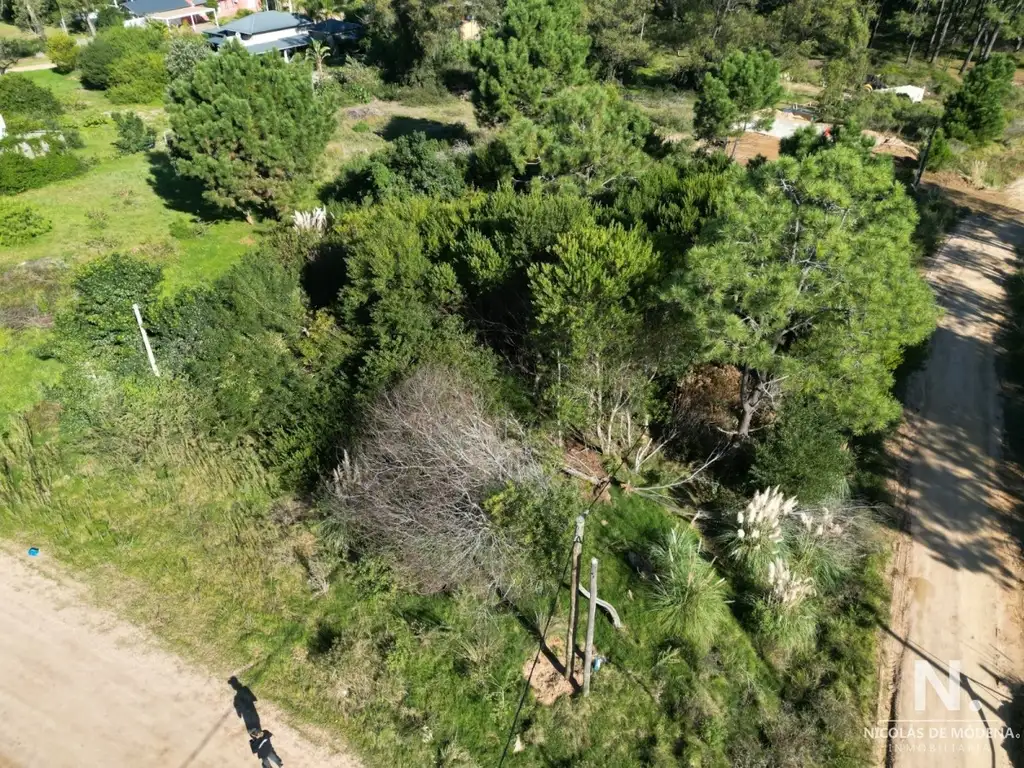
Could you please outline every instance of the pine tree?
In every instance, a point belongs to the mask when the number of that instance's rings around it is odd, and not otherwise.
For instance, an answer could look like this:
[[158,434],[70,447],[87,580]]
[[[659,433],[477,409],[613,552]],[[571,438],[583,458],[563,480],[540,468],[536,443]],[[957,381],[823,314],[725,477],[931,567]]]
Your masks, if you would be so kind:
[[476,88],[473,95],[478,119],[487,125],[508,121],[517,114],[535,116],[542,108],[544,99],[563,87],[580,84],[589,79],[586,61],[591,41],[582,31],[582,10],[579,0],[510,0],[505,12],[502,25],[492,34],[487,35],[473,53],[473,62],[478,69]]
[[1011,92],[1015,66],[1013,59],[1006,55],[994,55],[989,60],[974,67],[966,76],[961,89],[951,95],[947,101],[942,123],[947,136],[978,145],[997,139],[1001,136],[1006,123],[1006,113],[1004,102]]
[[310,69],[273,56],[252,56],[239,46],[230,46],[220,54],[198,63],[191,78],[181,78],[172,83],[168,108],[173,136],[171,143],[172,159],[176,172],[203,182],[207,199],[213,204],[242,212],[251,220],[254,212],[277,213],[288,206],[294,187],[309,181],[334,127],[332,105],[313,88]]
[[[756,415],[785,392],[813,397],[835,412],[839,425],[856,432],[878,429],[900,415],[900,405],[891,397],[892,371],[900,361],[903,348],[923,340],[934,326],[936,314],[933,294],[913,266],[913,235],[917,219],[914,204],[894,177],[890,159],[869,155],[856,147],[839,145],[814,151],[799,160],[788,156],[751,170],[746,184],[727,189],[719,203],[721,214],[705,227],[701,244],[687,252],[685,266],[674,275],[667,297],[683,316],[679,339],[700,339],[698,355],[709,361],[734,364],[741,369],[739,435],[747,435]],[[692,348],[681,352],[689,360]]]
[[738,110],[730,98],[726,84],[710,73],[706,73],[702,83],[694,110],[694,133],[697,138],[714,145],[724,144],[738,115]]

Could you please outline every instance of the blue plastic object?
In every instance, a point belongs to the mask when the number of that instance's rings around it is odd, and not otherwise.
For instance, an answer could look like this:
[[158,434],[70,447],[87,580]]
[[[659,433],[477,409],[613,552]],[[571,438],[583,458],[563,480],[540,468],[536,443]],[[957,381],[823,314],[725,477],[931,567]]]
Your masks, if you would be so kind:
[[40,551],[38,547],[30,547],[28,550],[28,555],[31,557],[37,557]]

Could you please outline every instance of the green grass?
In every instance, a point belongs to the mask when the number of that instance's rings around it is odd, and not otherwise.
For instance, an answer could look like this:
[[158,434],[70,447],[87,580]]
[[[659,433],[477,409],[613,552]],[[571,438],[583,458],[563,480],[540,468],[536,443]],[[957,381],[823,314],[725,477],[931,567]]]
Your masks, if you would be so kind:
[[46,335],[45,331],[35,330],[15,332],[0,326],[0,358],[4,359],[0,378],[0,423],[5,423],[9,415],[28,409],[42,397],[44,386],[54,383],[59,374],[59,364],[52,360],[40,360],[34,353],[35,348],[41,343]]
[[[0,275],[20,264],[43,259],[71,267],[112,251],[138,252],[164,267],[166,292],[215,279],[233,264],[254,241],[253,229],[239,220],[212,221],[198,237],[178,241],[169,233],[172,223],[192,218],[196,200],[195,190],[175,189],[161,197],[156,188],[154,170],[174,188],[174,177],[166,173],[166,163],[159,153],[151,157],[144,153],[121,157],[113,146],[117,130],[107,115],[118,108],[137,111],[161,132],[167,121],[162,109],[144,106],[112,107],[101,92],[83,89],[76,77],[48,71],[34,71],[24,75],[55,92],[64,104],[66,124],[78,127],[86,147],[79,152],[94,165],[81,176],[20,194],[15,198],[31,204],[54,225],[49,232],[25,244],[0,248]],[[58,372],[54,363],[36,358],[30,351],[45,339],[47,331],[17,332],[3,329],[2,345],[8,353],[0,372],[0,416],[29,407],[41,395],[40,384],[52,381]]]
[[[0,22],[0,37],[6,38],[29,39],[36,37],[35,33],[30,30],[22,29],[12,24]],[[62,31],[59,26],[46,26],[44,28],[46,35],[55,34]]]

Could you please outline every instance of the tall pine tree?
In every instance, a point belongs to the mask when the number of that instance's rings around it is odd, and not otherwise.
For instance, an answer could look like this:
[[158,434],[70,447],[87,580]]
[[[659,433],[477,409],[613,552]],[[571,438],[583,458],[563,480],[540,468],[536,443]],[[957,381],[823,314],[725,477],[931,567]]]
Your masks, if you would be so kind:
[[287,208],[296,187],[310,181],[334,127],[332,103],[314,88],[309,67],[289,63],[275,56],[252,56],[239,46],[229,46],[220,54],[198,63],[191,78],[180,78],[171,85],[168,108],[173,136],[170,146],[175,171],[203,183],[207,200],[219,207],[238,210],[251,220],[254,214],[276,214]]

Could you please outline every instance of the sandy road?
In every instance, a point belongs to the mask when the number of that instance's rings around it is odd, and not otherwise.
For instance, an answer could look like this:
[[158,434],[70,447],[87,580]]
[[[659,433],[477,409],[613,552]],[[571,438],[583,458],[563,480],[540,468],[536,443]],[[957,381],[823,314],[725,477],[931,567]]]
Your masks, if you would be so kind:
[[1014,243],[1024,244],[1024,215],[999,217],[977,215],[963,221],[937,255],[928,275],[945,313],[934,336],[926,368],[912,377],[908,395],[908,420],[904,441],[907,461],[906,500],[910,530],[902,581],[896,585],[890,643],[894,648],[894,689],[890,725],[900,732],[888,744],[889,762],[897,766],[1007,767],[1023,740],[1005,738],[1012,682],[1024,674],[1024,650],[1018,612],[1021,594],[1018,573],[1019,549],[1011,537],[1013,503],[1000,489],[999,474],[1002,427],[996,344],[1006,302],[1003,282],[1014,269]]
[[[149,768],[255,768],[260,764],[250,752],[246,732],[232,705],[234,692],[226,683],[198,671],[157,648],[145,634],[104,611],[89,606],[82,588],[63,580],[59,582],[41,573],[46,564],[0,550],[0,607],[4,616],[0,640],[0,768]],[[274,734],[273,743],[287,766],[306,768],[357,768],[357,761],[313,744],[285,725],[280,714],[261,700],[256,705],[264,726]]]

